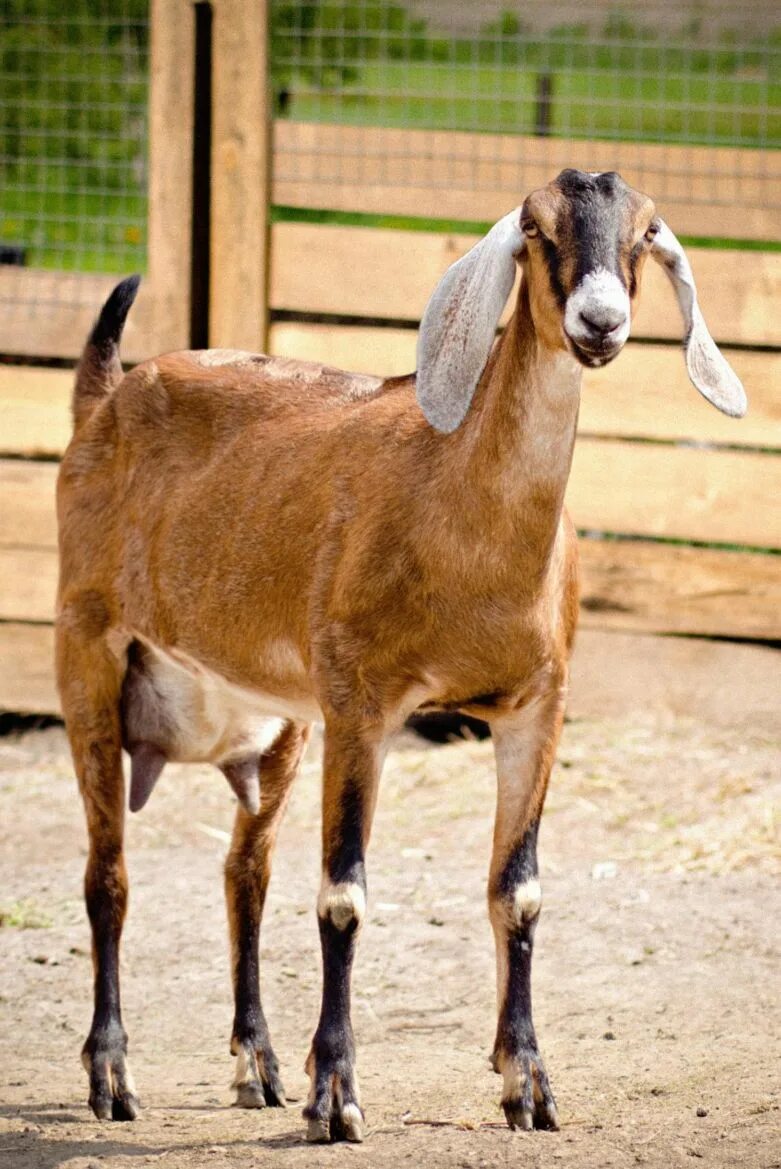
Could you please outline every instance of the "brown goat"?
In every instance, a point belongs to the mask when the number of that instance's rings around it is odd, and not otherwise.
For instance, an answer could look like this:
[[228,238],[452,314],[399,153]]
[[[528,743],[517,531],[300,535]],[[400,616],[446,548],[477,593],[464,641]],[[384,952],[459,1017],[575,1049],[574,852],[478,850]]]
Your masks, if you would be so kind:
[[[502,1101],[510,1127],[557,1127],[556,1109],[535,1037],[530,998],[532,944],[541,902],[536,853],[537,830],[562,719],[578,607],[576,537],[563,507],[576,427],[582,366],[602,366],[622,349],[646,255],[662,261],[676,289],[685,322],[687,366],[696,388],[727,413],[742,414],[746,396],[705,329],[687,260],[650,201],[613,174],[566,171],[500,222],[443,277],[420,325],[418,374],[384,381],[299,362],[221,351],[175,353],[147,362],[123,377],[116,349],[138,279],[118,285],[93,330],[77,374],[74,401],[75,434],[62,463],[58,486],[61,568],[57,623],[57,678],[90,833],[85,895],[93,933],[96,1008],[82,1057],[90,1077],[90,1104],[98,1117],[133,1118],[138,1109],[120,1011],[118,953],[125,908],[123,745],[131,753],[131,807],[142,807],[167,759],[210,759],[223,769],[241,800],[225,872],[236,1004],[232,1036],[238,1104],[257,1107],[285,1100],[258,992],[258,937],[275,835],[312,721],[324,722],[323,879],[317,906],[323,957],[323,1005],[307,1065],[312,1088],[305,1110],[310,1140],[362,1139],[363,1119],[356,1083],[350,1009],[350,975],[356,937],[365,913],[365,858],[386,741],[413,710],[457,710],[489,721],[497,754],[498,798],[488,894],[497,951],[499,1013],[492,1065],[505,1077]],[[523,276],[514,316],[495,346],[495,330],[520,262]]]

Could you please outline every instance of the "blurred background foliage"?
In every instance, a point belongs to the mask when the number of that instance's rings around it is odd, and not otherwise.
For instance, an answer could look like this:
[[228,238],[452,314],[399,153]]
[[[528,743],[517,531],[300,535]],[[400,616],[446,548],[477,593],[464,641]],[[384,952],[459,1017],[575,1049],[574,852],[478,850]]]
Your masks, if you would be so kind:
[[[540,85],[547,87],[544,132],[556,135],[770,147],[781,139],[781,31],[770,29],[763,38],[741,29],[741,13],[736,8],[733,26],[717,30],[682,7],[679,26],[656,27],[649,5],[599,12],[587,21],[540,30],[509,9],[471,31],[443,32],[404,4],[365,0],[294,3],[277,0],[271,5],[271,79],[277,116],[312,121],[516,133],[540,133]],[[145,247],[149,9],[148,0],[4,0],[0,9],[0,242],[23,244],[28,264],[119,271],[138,263]]]

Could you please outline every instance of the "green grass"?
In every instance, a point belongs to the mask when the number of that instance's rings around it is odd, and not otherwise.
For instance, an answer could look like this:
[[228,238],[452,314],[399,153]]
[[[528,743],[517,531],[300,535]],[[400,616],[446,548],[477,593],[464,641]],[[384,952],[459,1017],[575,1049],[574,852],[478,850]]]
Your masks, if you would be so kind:
[[[492,226],[492,221],[451,219],[392,214],[388,215],[378,213],[295,207],[278,205],[271,208],[271,221],[328,224],[347,226],[374,227],[396,230],[453,233],[480,235],[485,234]],[[710,237],[679,235],[680,240],[684,246],[718,250],[731,249],[766,252],[781,252],[781,240],[749,240],[727,236]]]
[[14,187],[12,181],[6,185],[0,205],[0,243],[25,245],[27,265],[61,270],[121,272],[138,267],[145,254],[147,200],[144,194],[118,192],[105,195],[46,190],[34,192]]
[[0,928],[33,929],[39,929],[50,928],[53,923],[51,917],[31,900],[25,899],[0,908]]
[[[554,135],[758,147],[781,141],[781,84],[762,77],[731,77],[696,74],[657,76],[594,69],[553,72],[552,129]],[[504,66],[424,62],[375,62],[362,67],[360,78],[337,93],[322,93],[311,87],[293,92],[287,116],[296,120],[502,133],[534,133],[537,73]]]
[[[659,76],[637,71],[585,67],[580,64],[553,70],[552,133],[563,137],[692,143],[761,148],[781,143],[781,82],[769,79],[769,68],[743,68],[742,73],[682,71]],[[423,61],[372,61],[360,67],[358,78],[335,92],[322,92],[298,78],[285,116],[292,119],[358,125],[463,130],[472,132],[533,134],[539,69],[513,65]],[[47,163],[45,156],[0,173],[0,243],[25,244],[28,265],[63,270],[123,272],[145,268],[147,199],[143,192],[94,194],[78,188],[90,185],[82,169]],[[447,229],[448,225],[428,220],[419,226]]]

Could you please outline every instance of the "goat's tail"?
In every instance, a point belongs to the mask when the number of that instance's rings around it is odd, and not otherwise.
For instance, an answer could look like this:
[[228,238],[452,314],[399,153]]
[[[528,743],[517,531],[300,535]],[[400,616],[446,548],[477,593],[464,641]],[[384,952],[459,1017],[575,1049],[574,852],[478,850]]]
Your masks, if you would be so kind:
[[109,396],[122,378],[122,369],[119,357],[119,343],[128,313],[135,299],[141,278],[138,274],[125,279],[116,286],[104,305],[87,341],[77,368],[72,404],[72,408],[75,432],[79,430],[102,400]]

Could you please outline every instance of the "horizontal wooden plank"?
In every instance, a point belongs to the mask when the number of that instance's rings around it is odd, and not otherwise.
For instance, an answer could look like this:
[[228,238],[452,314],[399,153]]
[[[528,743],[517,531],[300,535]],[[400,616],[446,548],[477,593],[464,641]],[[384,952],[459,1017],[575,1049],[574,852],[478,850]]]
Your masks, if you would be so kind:
[[[568,708],[573,717],[602,719],[623,716],[638,710],[693,716],[723,726],[738,723],[757,733],[778,734],[779,655],[777,651],[757,646],[738,646],[700,639],[675,637],[657,638],[618,631],[585,627],[576,640]],[[60,708],[54,680],[52,627],[17,624],[0,625],[0,656],[5,668],[0,673],[0,710],[37,714],[60,714]],[[734,699],[736,686],[742,700],[736,706]]]
[[55,489],[58,468],[56,464],[0,459],[0,549],[57,549]]
[[778,392],[781,375],[781,354],[722,349],[725,356],[743,382],[749,399],[749,413],[742,419],[729,418],[717,410],[700,395],[689,381],[682,352],[677,346],[657,346],[631,343],[615,361],[601,370],[584,370],[579,427],[581,433],[627,437],[781,448],[781,397]]
[[[616,436],[781,447],[781,354],[732,350],[724,351],[747,388],[750,403],[748,416],[738,422],[717,412],[691,388],[678,347],[655,346],[632,343],[613,364],[599,371],[585,371],[580,419],[580,432]],[[0,455],[60,456],[71,437],[70,403],[73,375],[70,370],[0,365]],[[394,376],[412,371],[415,365],[416,331],[408,330],[279,322],[271,328],[270,352],[363,372]]]
[[0,674],[0,711],[28,714],[59,714],[60,706],[54,676],[54,632],[52,626],[11,623],[0,623],[0,660],[4,664]]
[[70,412],[70,402],[74,377],[72,370],[6,365],[0,365],[0,454],[25,455],[29,457],[61,455],[70,440],[72,428]]
[[[77,272],[61,272],[0,265],[0,353],[45,358],[77,358],[102,305],[121,277]],[[168,324],[165,315],[157,312],[152,282],[145,280],[127,323],[122,342],[122,357],[129,362],[138,361],[166,349],[181,348],[188,344],[189,328],[185,332]]]
[[[617,436],[781,447],[781,354],[725,349],[725,354],[743,381],[749,397],[749,412],[743,420],[727,418],[707,403],[691,386],[679,348],[630,343],[616,361],[602,370],[584,371],[580,419],[580,432]],[[318,361],[359,372],[396,377],[414,370],[417,333],[413,330],[278,322],[271,329],[270,350],[273,354]]]
[[522,201],[528,192],[549,182],[562,168],[573,167],[589,171],[618,170],[627,182],[650,194],[674,231],[687,235],[772,240],[781,236],[781,207],[777,196],[781,179],[781,152],[718,147],[604,141],[293,122],[278,119],[274,128],[274,203],[290,206],[479,221],[497,218]]
[[[586,539],[580,540],[581,578],[581,626],[588,628],[605,628],[652,633],[673,633],[781,640],[781,557],[626,540],[617,541]],[[57,556],[54,550],[0,550],[0,622],[50,622],[53,616],[57,577]]]
[[576,444],[566,499],[573,520],[580,529],[781,549],[781,512],[773,503],[781,498],[781,456],[596,439],[582,436]]
[[58,563],[57,551],[51,548],[17,548],[0,546],[0,621],[23,621],[50,622],[54,619],[57,585]]
[[[781,547],[781,513],[772,503],[781,497],[781,457],[772,454],[639,443],[626,440],[603,440],[582,436],[576,446],[567,499],[576,525],[583,529],[777,548]],[[56,547],[54,496],[56,465],[0,459],[0,547],[33,548]]]
[[637,632],[781,640],[781,557],[635,541],[580,539],[581,584],[581,628],[604,628]]
[[[270,299],[272,308],[291,311],[419,321],[431,292],[446,269],[476,242],[478,236],[290,222],[273,225]],[[713,335],[722,343],[751,344],[781,344],[781,316],[776,310],[781,291],[781,253],[690,248],[688,252],[697,283],[701,307]],[[641,296],[633,327],[633,336],[679,340],[683,327],[674,293],[658,264],[647,263]],[[514,303],[511,297],[504,315],[506,320]]]
[[781,654],[776,649],[758,645],[740,645],[703,638],[647,636],[640,634],[582,628],[575,642],[567,709],[573,719],[631,718],[647,725],[648,718],[678,719],[682,716],[716,728],[741,727],[750,737],[766,735],[777,741],[779,733],[778,695],[781,690]]

